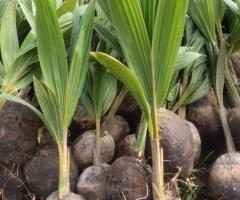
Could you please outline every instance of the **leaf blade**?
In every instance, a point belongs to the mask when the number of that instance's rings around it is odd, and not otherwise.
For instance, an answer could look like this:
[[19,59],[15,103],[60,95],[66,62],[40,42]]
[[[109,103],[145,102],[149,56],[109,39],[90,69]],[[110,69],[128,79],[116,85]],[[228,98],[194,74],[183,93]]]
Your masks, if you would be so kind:
[[169,88],[175,68],[177,57],[183,34],[188,5],[189,0],[183,0],[181,1],[177,0],[173,0],[169,1],[165,0],[159,2],[156,19],[157,18],[154,29],[152,47],[152,65],[151,65],[153,77],[153,83],[156,88],[156,98],[157,106],[161,107],[166,99]]
[[88,7],[85,14],[82,19],[82,24],[79,33],[75,33],[78,35],[75,46],[73,52],[71,63],[69,76],[67,88],[66,105],[66,111],[65,122],[68,126],[69,125],[79,100],[83,87],[87,71],[87,64],[89,56],[90,46],[90,42],[92,37],[93,25],[94,12],[95,4],[95,0],[92,0],[88,6]]
[[63,109],[67,81],[68,71],[66,55],[64,42],[61,30],[58,22],[56,13],[53,6],[49,0],[36,0],[36,10],[37,8],[36,18],[37,45],[40,63],[43,75],[44,80],[46,84],[56,96],[60,99],[60,103]]
[[136,75],[124,65],[117,60],[110,56],[106,54],[98,52],[92,52],[91,55],[103,66],[108,70],[116,77],[123,82],[126,87],[132,94],[143,111],[148,121],[149,122],[151,118],[150,110],[148,102],[145,96],[143,88]]
[[10,68],[11,65],[15,59],[19,48],[17,32],[16,21],[16,7],[15,3],[12,2],[14,1],[9,1],[2,18],[2,21],[0,33],[0,41],[1,53],[4,66],[6,70]]

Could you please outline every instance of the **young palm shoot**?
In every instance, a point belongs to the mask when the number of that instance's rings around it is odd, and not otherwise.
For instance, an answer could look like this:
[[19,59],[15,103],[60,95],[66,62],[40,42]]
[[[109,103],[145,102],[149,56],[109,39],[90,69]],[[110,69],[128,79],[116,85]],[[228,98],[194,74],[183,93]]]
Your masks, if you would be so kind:
[[112,75],[108,73],[102,68],[95,65],[100,65],[97,63],[93,63],[90,68],[88,74],[84,89],[81,97],[81,101],[84,106],[89,113],[91,115],[95,117],[96,129],[96,138],[94,156],[94,164],[97,165],[101,164],[102,162],[101,158],[100,139],[101,138],[103,133],[101,133],[101,118],[104,116],[111,106],[113,102],[116,95],[117,89],[117,81]]
[[[197,52],[202,56],[200,56],[182,70],[182,74],[179,71],[175,72],[180,74],[173,85],[173,86],[168,98],[168,103],[173,112],[179,111],[180,116],[185,119],[186,105],[190,104],[196,101],[202,97],[208,94],[211,86],[210,84],[209,75],[206,65],[206,56],[204,56],[205,52],[205,45],[206,41],[204,37],[200,34],[198,30],[196,32],[193,28],[193,22],[188,19],[186,25],[186,35],[185,33],[186,46],[190,48],[193,51]],[[181,81],[180,83],[179,78]]]
[[[23,19],[19,16],[21,11],[17,9],[18,6],[15,0],[11,1],[0,1],[0,53],[0,94],[9,94],[23,98],[28,98],[29,86],[32,81],[33,74],[38,77],[42,74],[38,63],[37,50],[35,49],[30,49],[23,51],[24,47],[23,43],[28,44],[27,38],[25,34],[21,35],[22,30],[19,25],[23,23]],[[0,153],[0,161],[6,163],[11,163],[22,164],[31,156],[36,144],[36,140],[39,126],[39,119],[28,109],[21,105],[7,102],[4,99],[0,98],[0,106],[1,120],[0,124],[1,128]],[[31,119],[33,124],[30,128],[26,125],[29,121]],[[11,123],[17,119],[22,123]],[[13,138],[19,138],[16,142]],[[26,138],[28,139],[26,143]]]
[[[205,57],[201,54],[195,51],[194,50],[194,49],[187,46],[186,47],[182,46],[179,50],[176,63],[175,70],[170,86],[171,89],[166,100],[166,101],[168,108],[173,110],[173,111],[178,109],[179,107],[180,102],[176,102],[178,98],[180,90],[181,85],[179,81],[180,77],[180,72],[186,70],[192,66],[198,66],[198,64],[204,61]],[[141,156],[144,151],[146,140],[147,131],[146,124],[146,118],[145,120],[144,115],[143,113],[142,118],[142,119],[139,126],[138,136],[136,146],[137,151],[139,152],[139,156],[141,157]],[[201,84],[196,84],[196,82],[195,78],[197,77],[198,79],[203,78],[200,73],[196,72],[194,77],[192,78],[191,91],[186,92],[184,100],[185,99],[189,96],[192,95],[192,101],[205,93],[207,88],[203,88],[205,84],[206,86],[207,76],[204,82],[202,83],[200,88],[196,90],[196,88]],[[197,92],[197,91],[201,90],[202,92],[201,93]],[[197,70],[201,72],[203,71],[201,70]]]
[[[24,49],[24,45],[28,43],[27,36],[24,40],[23,44],[19,47],[19,42],[17,32],[17,23],[16,19],[17,11],[17,6],[14,0],[4,3],[5,7],[1,20],[0,39],[1,54],[0,67],[0,76],[1,94],[11,94],[18,95],[19,90],[29,85],[32,81],[32,75],[39,76],[40,74],[40,69],[36,63],[38,62],[37,53],[36,49],[27,50],[23,52],[22,49]],[[0,109],[4,104],[4,100],[0,98]]]
[[88,53],[90,49],[94,13],[95,1],[91,1],[88,6],[86,12],[82,18],[81,23],[75,24],[74,30],[72,34],[71,47],[72,50],[69,56],[69,66],[68,63],[63,37],[54,7],[50,0],[35,0],[36,12],[36,32],[38,53],[43,77],[43,83],[34,77],[34,86],[37,98],[42,111],[42,113],[26,102],[8,95],[0,95],[6,99],[21,103],[29,107],[40,117],[47,127],[57,143],[59,151],[59,179],[58,196],[60,200],[69,195],[69,176],[70,154],[67,144],[68,133],[68,129],[79,99],[83,86],[87,71]]
[[157,6],[149,10],[149,13],[156,9],[156,14],[153,18],[153,22],[150,26],[153,34],[152,37],[148,35],[147,26],[144,20],[142,11],[138,1],[134,0],[127,1],[121,0],[117,3],[113,0],[108,0],[105,4],[106,8],[108,4],[111,17],[111,21],[113,24],[129,68],[112,57],[103,53],[91,53],[96,60],[109,70],[112,74],[120,79],[131,92],[145,114],[148,124],[152,146],[153,176],[152,182],[154,199],[157,200],[163,198],[164,194],[163,171],[163,159],[159,141],[159,134],[157,118],[157,109],[162,106],[168,93],[169,87],[174,70],[176,60],[182,37],[188,4],[188,0],[180,1],[174,0],[170,2],[165,0],[159,1]]

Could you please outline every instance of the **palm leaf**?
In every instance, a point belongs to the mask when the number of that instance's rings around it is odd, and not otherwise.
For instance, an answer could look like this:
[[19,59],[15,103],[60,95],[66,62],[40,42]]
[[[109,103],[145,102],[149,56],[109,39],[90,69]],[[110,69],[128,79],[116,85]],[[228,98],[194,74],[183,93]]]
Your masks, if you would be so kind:
[[159,0],[140,0],[140,2],[142,10],[143,15],[148,32],[148,34],[151,41],[153,33],[155,21],[158,5]]
[[1,0],[0,3],[0,26],[1,24],[2,16],[3,16],[5,9],[8,3],[8,0]]
[[201,54],[196,52],[190,51],[186,49],[182,51],[179,51],[177,58],[175,69],[176,70],[180,70],[185,68],[189,66],[190,65],[192,65],[195,61],[201,57],[203,59],[205,59],[204,55]]
[[57,13],[58,17],[60,17],[67,13],[68,12],[73,12],[76,6],[77,2],[77,0],[67,0],[65,1],[64,1],[62,5],[58,8]]
[[72,117],[74,113],[79,100],[84,83],[87,71],[87,64],[89,56],[90,45],[92,36],[93,22],[94,13],[95,9],[95,0],[92,0],[89,4],[85,14],[82,19],[82,22],[80,28],[79,35],[75,32],[78,36],[76,41],[77,42],[73,44],[75,47],[73,53],[73,55],[71,55],[71,61],[70,70],[67,89],[66,108],[66,117],[65,115],[66,124],[70,124]]
[[240,14],[239,5],[232,0],[224,0],[224,1],[231,10],[236,14],[240,16]]
[[213,0],[191,0],[189,4],[189,14],[200,30],[203,34],[212,44],[215,42],[216,38],[216,34],[215,30],[216,24],[216,14],[215,1]]
[[215,15],[216,13],[216,18],[217,20],[216,21],[218,27],[220,25],[223,18],[225,14],[226,8],[226,2],[225,4],[224,0],[214,0],[216,12]]
[[175,69],[175,65],[177,58],[178,52],[181,42],[184,28],[185,24],[185,20],[188,7],[188,0],[181,0],[183,1],[175,0],[169,1],[160,1],[158,5],[157,15],[156,17],[157,19],[154,27],[152,47],[152,65],[153,83],[156,87],[156,98],[158,107],[162,106],[167,96],[172,77]]
[[5,10],[4,14],[2,18],[2,21],[0,33],[0,42],[1,52],[3,63],[4,66],[6,70],[10,68],[11,65],[15,59],[19,48],[17,32],[16,23],[16,6],[14,2],[15,1],[9,1],[9,2]]
[[150,42],[148,37],[148,33],[146,28],[144,19],[141,10],[141,8],[137,0],[131,0],[127,1],[123,0],[119,0],[117,4],[115,0],[108,0],[108,3],[110,10],[112,22],[115,28],[119,42],[122,48],[124,55],[129,67],[136,75],[139,79],[142,84],[142,86],[149,102],[152,102],[152,89],[151,76],[152,76],[151,72],[150,51]]
[[86,109],[89,113],[90,114],[97,117],[101,117],[107,112],[111,105],[112,104],[117,92],[117,80],[102,67],[96,65],[100,65],[101,64],[97,63],[91,67],[88,73],[88,78],[86,82],[85,83],[85,88],[83,93],[81,96],[81,101],[86,108]]
[[36,63],[35,65],[33,65],[29,67],[25,70],[24,71],[22,74],[14,84],[12,89],[11,87],[12,94],[13,93],[14,93],[27,86],[33,81],[33,77],[40,78],[41,78],[42,73],[41,72],[40,65],[39,67]]
[[12,93],[12,90],[16,82],[26,74],[26,71],[28,71],[31,69],[31,65],[37,61],[37,55],[35,51],[31,52],[29,52],[29,53],[22,56],[15,60],[15,61],[11,66],[9,70],[5,73],[2,84],[2,93]]
[[68,73],[67,61],[63,37],[61,31],[59,24],[57,20],[57,16],[54,8],[50,1],[43,0],[35,1],[37,10],[36,17],[36,24],[37,40],[39,59],[41,66],[42,71],[44,80],[50,89],[57,97],[60,101],[61,108],[63,109]]
[[44,117],[47,122],[47,126],[51,128],[49,130],[52,135],[58,144],[62,144],[59,142],[63,141],[63,137],[64,132],[63,127],[64,122],[63,121],[63,114],[61,108],[60,102],[58,100],[56,95],[45,85],[36,79],[34,79],[34,83],[35,93],[36,95]]
[[[135,74],[123,64],[114,58],[106,54],[98,52],[94,52],[96,53],[91,53],[94,58],[103,66],[122,82],[123,82],[126,87],[131,93],[137,102],[138,104],[145,114],[146,117],[149,123],[151,120],[150,108],[144,93],[144,91],[141,84],[139,80]],[[151,122],[149,125],[151,131]]]
[[0,85],[2,85],[3,78],[5,74],[5,69],[1,61],[0,62]]
[[35,33],[35,18],[33,14],[26,4],[22,1],[24,0],[18,0],[18,2],[27,20],[29,24]]
[[111,20],[111,16],[109,7],[108,2],[107,0],[97,0],[97,5],[101,8],[103,12],[107,17],[110,22]]
[[227,41],[223,40],[220,47],[217,63],[216,72],[216,78],[215,89],[216,93],[220,106],[223,106],[223,92],[225,81],[225,76],[226,58],[226,42]]
[[104,41],[112,48],[121,56],[123,56],[123,53],[121,47],[117,38],[106,25],[102,22],[98,20],[95,20],[94,24],[94,28],[95,30]]

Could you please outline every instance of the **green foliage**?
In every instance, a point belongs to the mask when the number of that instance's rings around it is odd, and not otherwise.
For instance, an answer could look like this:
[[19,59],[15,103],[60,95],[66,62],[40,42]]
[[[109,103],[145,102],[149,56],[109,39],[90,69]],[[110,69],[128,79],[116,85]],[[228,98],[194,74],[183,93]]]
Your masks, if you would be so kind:
[[114,58],[104,53],[96,52],[91,54],[93,55],[92,56],[103,66],[124,83],[127,88],[131,93],[134,97],[139,105],[146,115],[148,119],[151,118],[149,105],[144,94],[144,92],[140,82],[135,74],[123,64]]
[[[126,61],[130,70],[126,69],[126,67],[107,55],[98,53],[93,55],[106,67],[119,78],[134,95],[141,108],[144,110],[150,124],[149,125],[151,128],[151,120],[149,121],[151,114],[154,101],[160,108],[163,104],[168,92],[173,73],[175,69],[175,65],[177,58],[178,50],[181,42],[188,3],[188,1],[162,1],[157,5],[156,17],[158,20],[154,21],[153,16],[149,17],[150,12],[146,11],[143,18],[142,9],[137,0],[123,1],[118,1],[118,5],[114,0],[109,0],[105,4],[101,1],[98,1],[103,4],[103,11],[108,6],[110,12],[112,25],[113,24]],[[152,30],[153,35],[152,40],[149,34]],[[116,63],[118,67],[114,66],[113,63]],[[146,25],[146,22],[152,21]],[[140,2],[144,4],[148,2]],[[140,91],[136,91],[138,87]],[[135,81],[128,81],[133,79]]]
[[[192,20],[188,19],[186,25],[185,31],[185,35],[186,47],[181,47],[183,54],[183,59],[188,59],[192,62],[185,62],[186,66],[179,69],[183,70],[175,72],[175,76],[172,80],[172,88],[170,93],[168,97],[168,108],[172,109],[176,112],[181,106],[184,106],[192,103],[204,96],[208,93],[211,87],[211,84],[207,67],[207,57],[205,49],[206,41],[203,36],[199,32],[199,31],[194,29],[194,26]],[[199,56],[193,57],[189,56],[194,53]],[[189,55],[183,52],[188,52],[192,53]],[[185,66],[183,64],[179,66]],[[192,60],[189,59],[192,58]]]
[[6,5],[5,11],[2,16],[2,20],[0,32],[0,37],[1,57],[2,61],[0,61],[0,77],[1,93],[8,94],[12,94],[16,92],[20,89],[23,88],[32,82],[32,76],[34,75],[39,76],[40,72],[38,65],[34,64],[38,61],[37,54],[36,50],[28,49],[26,51],[22,52],[23,45],[25,45],[30,42],[25,37],[24,42],[19,48],[19,44],[17,32],[17,26],[16,17],[17,13],[15,1],[9,1]]
[[197,25],[200,30],[203,34],[212,44],[215,43],[216,39],[216,14],[216,7],[215,0],[191,0],[189,6],[189,14],[193,20]]
[[117,92],[117,81],[111,74],[107,73],[105,69],[103,68],[95,65],[100,65],[97,63],[92,65],[91,66],[88,73],[87,80],[85,83],[85,85],[81,99],[82,104],[83,104],[88,112],[93,116],[98,117],[102,117],[109,109],[113,102]]
[[38,0],[36,3],[36,30],[38,53],[44,83],[34,78],[34,85],[35,91],[42,113],[38,111],[29,104],[21,100],[8,95],[1,95],[6,99],[21,103],[31,108],[44,122],[55,139],[60,146],[67,134],[67,130],[81,94],[87,70],[88,55],[92,33],[94,10],[95,1],[91,1],[81,21],[80,27],[78,32],[73,32],[72,37],[76,38],[72,44],[73,46],[73,50],[69,64],[68,63],[62,32],[59,24],[57,14],[52,4],[49,0]]

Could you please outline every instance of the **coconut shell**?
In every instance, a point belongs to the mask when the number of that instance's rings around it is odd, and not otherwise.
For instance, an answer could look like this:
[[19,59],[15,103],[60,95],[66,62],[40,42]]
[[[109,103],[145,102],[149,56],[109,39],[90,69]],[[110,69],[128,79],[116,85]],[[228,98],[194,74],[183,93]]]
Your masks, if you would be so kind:
[[109,172],[110,168],[111,167],[107,164],[101,164],[103,165],[95,166],[91,166],[85,169],[80,176],[77,185],[77,192],[82,195],[87,199],[96,200],[106,200],[107,198],[107,190],[108,188],[106,187],[107,181],[107,176]]
[[[26,180],[33,193],[38,197],[41,198],[45,198],[58,188],[58,177],[59,173],[58,158],[58,152],[57,145],[53,144],[49,144],[47,145],[41,146],[36,152],[34,156],[25,164],[24,168],[24,172]],[[71,189],[75,190],[75,186],[79,173],[78,168],[75,162],[73,161],[72,160],[71,166],[71,170],[70,181]]]
[[193,136],[194,143],[193,143],[195,146],[194,151],[195,155],[194,160],[194,165],[196,166],[197,163],[200,158],[201,154],[201,140],[200,135],[198,130],[194,124],[186,120],[186,122],[185,120],[186,124],[190,127],[191,132]]
[[31,157],[34,152],[37,141],[38,129],[41,125],[40,121],[36,115],[28,108],[20,104],[10,102],[6,102],[0,112],[0,161],[9,164],[14,163],[21,164]]
[[240,168],[240,154],[238,153],[229,153],[221,156],[216,160],[212,167],[210,171],[209,182],[210,187],[216,200],[239,200],[240,198],[240,172],[239,174]]
[[236,106],[238,107],[235,107],[229,111],[228,116],[228,120],[229,126],[231,130],[232,135],[235,143],[236,148],[239,150],[240,150],[240,106]]
[[135,100],[129,92],[124,99],[118,110],[119,113],[129,114],[136,113],[139,109],[139,107]]
[[79,126],[82,130],[89,129],[93,129],[95,126],[95,118],[93,116],[89,115],[89,114],[86,110],[82,105],[78,105],[76,109],[75,113],[73,117],[73,122]]
[[58,192],[55,192],[51,194],[51,195],[46,198],[46,200],[86,200],[83,196],[76,194],[75,194],[71,192],[65,197],[61,199],[59,199],[58,194]]
[[196,154],[196,146],[191,129],[184,119],[183,121],[179,116],[172,112],[168,110],[164,109],[160,109],[158,112],[158,116],[159,132],[161,138],[160,142],[162,146],[164,155],[164,164],[165,172],[171,176],[175,175],[178,171],[178,167],[182,168],[180,175],[180,178],[186,179],[190,175],[193,168],[195,158]]
[[16,166],[9,167],[5,166],[2,164],[0,164],[0,199],[3,200],[23,200],[26,193],[24,186],[23,174],[20,168]]
[[150,192],[148,173],[145,168],[145,167],[140,161],[133,157],[129,157],[125,156],[124,157],[118,158],[111,166],[110,172],[108,180],[108,199],[111,200],[124,200],[122,199],[131,200],[138,199],[142,198],[148,200],[146,199],[151,199]]
[[[77,162],[79,166],[83,169],[93,164],[94,153],[95,145],[95,131],[86,131],[78,137],[75,141],[73,145],[73,152]],[[113,158],[115,150],[115,144],[113,139],[112,136],[106,133],[103,137],[100,138],[100,144],[101,160],[103,163],[107,162],[111,162]]]
[[137,156],[137,151],[135,150],[136,140],[136,135],[134,134],[130,134],[132,135],[127,135],[117,146],[117,156],[120,157],[125,155],[126,156]]
[[186,118],[196,126],[199,131],[202,143],[202,146],[205,154],[210,154],[208,153],[216,150],[216,151],[224,149],[225,145],[225,141],[221,123],[220,118],[218,112],[217,100],[212,92],[210,92],[207,96],[203,97],[194,103],[187,106]]
[[108,131],[107,132],[115,139],[113,140],[117,143],[121,141],[124,137],[130,133],[130,128],[128,123],[123,117],[119,115],[116,115],[111,118],[104,121],[102,125],[102,132]]

